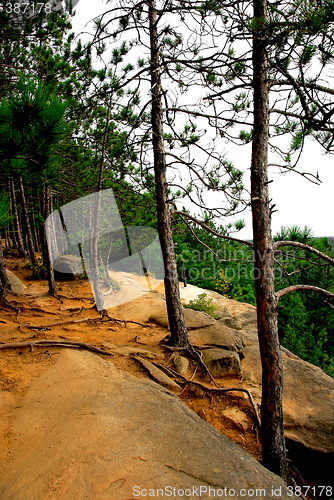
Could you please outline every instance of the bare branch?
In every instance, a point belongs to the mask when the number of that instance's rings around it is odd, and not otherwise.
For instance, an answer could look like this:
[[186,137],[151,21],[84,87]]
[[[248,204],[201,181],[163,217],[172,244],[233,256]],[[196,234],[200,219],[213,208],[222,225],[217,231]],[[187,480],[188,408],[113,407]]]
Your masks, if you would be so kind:
[[253,248],[253,244],[250,242],[243,240],[242,240],[225,235],[223,235],[219,233],[211,228],[206,224],[192,216],[191,215],[181,211],[176,210],[172,210],[171,213],[173,215],[178,215],[183,216],[191,220],[197,224],[199,224],[201,227],[215,236],[219,237],[219,238],[237,242],[242,244],[251,248]]
[[294,285],[287,287],[277,292],[277,297],[280,298],[285,295],[294,291],[300,290],[311,291],[322,294],[330,298],[334,298],[334,294],[326,290],[319,287],[308,285]]
[[300,242],[294,241],[287,241],[281,240],[283,241],[278,241],[274,243],[273,248],[275,252],[279,247],[284,246],[292,246],[300,248],[307,250],[311,252],[330,263],[332,265],[334,265],[334,259],[326,254],[310,246]]

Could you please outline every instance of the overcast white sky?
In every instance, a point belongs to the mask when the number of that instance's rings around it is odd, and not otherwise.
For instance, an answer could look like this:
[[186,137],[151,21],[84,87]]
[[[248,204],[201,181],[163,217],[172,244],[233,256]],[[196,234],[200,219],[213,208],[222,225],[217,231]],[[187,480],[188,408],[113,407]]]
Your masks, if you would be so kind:
[[[280,230],[281,226],[298,226],[302,228],[306,225],[312,228],[315,236],[334,236],[333,211],[334,169],[334,156],[324,155],[322,149],[313,141],[309,141],[298,166],[299,171],[317,173],[322,181],[322,185],[315,185],[295,173],[289,173],[285,175],[281,175],[272,169],[268,176],[275,181],[270,184],[270,195],[278,211],[273,213],[272,220],[273,235]],[[76,6],[76,13],[72,22],[74,31],[78,34],[85,29],[86,23],[106,10],[113,2],[107,6],[105,0],[80,0]],[[225,147],[229,159],[233,160],[234,166],[245,172],[244,178],[246,185],[249,178],[250,156],[250,149],[246,147],[231,147],[226,143]],[[244,212],[241,217],[246,221],[246,228],[238,233],[238,238],[252,239],[251,213]]]

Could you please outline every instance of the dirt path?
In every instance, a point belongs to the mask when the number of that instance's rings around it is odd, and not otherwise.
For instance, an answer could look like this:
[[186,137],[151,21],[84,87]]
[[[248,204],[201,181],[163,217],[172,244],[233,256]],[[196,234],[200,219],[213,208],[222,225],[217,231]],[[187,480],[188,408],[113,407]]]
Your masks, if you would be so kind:
[[[109,317],[101,319],[99,313],[95,310],[89,282],[84,280],[58,283],[59,299],[52,298],[47,294],[47,281],[29,281],[31,271],[25,267],[25,262],[15,257],[6,258],[6,264],[21,280],[26,287],[25,294],[8,294],[7,298],[12,308],[7,307],[0,310],[0,338],[1,344],[9,343],[32,342],[39,340],[56,340],[85,342],[113,353],[112,357],[96,354],[113,363],[116,367],[140,378],[149,376],[146,370],[133,358],[133,354],[144,349],[147,357],[171,366],[170,353],[160,343],[168,334],[167,330],[152,323],[143,323],[143,327],[130,321],[140,322],[142,302],[136,300],[108,310]],[[48,346],[32,348],[28,347],[0,350],[0,460],[2,464],[10,459],[10,444],[18,437],[13,434],[12,425],[14,410],[21,405],[22,399],[32,381],[41,375],[47,367],[58,362],[61,347]],[[248,416],[250,422],[254,421],[254,414],[247,398],[230,394],[216,396],[194,387],[189,387],[180,396],[183,401],[204,419],[224,434],[240,445],[258,459],[262,458],[256,432],[252,424],[245,430],[225,418],[222,412],[228,409],[237,408]],[[163,300],[160,293],[147,296],[147,308],[151,307],[154,301]],[[128,284],[134,279],[141,287],[140,278],[130,277]],[[122,294],[129,294],[123,283]],[[163,291],[160,284],[157,291]],[[121,318],[129,321],[115,321]],[[196,376],[195,380],[204,381]]]

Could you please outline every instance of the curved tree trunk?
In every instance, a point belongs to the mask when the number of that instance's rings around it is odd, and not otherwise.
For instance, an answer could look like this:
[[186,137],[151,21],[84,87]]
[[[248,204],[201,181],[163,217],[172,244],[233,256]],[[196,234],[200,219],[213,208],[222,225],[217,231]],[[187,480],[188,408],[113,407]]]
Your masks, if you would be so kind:
[[254,16],[256,21],[253,45],[254,120],[251,172],[251,196],[253,227],[253,238],[255,257],[255,291],[256,295],[258,332],[262,366],[261,434],[262,442],[263,465],[287,481],[288,475],[284,435],[282,399],[283,387],[283,373],[277,322],[277,306],[278,300],[274,286],[274,255],[271,231],[271,213],[269,203],[267,162],[269,130],[269,91],[265,32],[262,28],[266,21],[266,0],[254,0]]
[[157,12],[154,0],[149,0],[149,7],[150,38],[151,50],[151,82],[152,104],[152,127],[154,160],[155,180],[156,200],[158,224],[158,229],[165,270],[165,277],[164,282],[168,317],[171,334],[170,344],[176,347],[181,347],[186,346],[189,342],[187,329],[184,318],[180,297],[179,284],[177,275],[177,271],[171,227],[171,218],[168,200],[165,153],[164,147],[163,128],[162,93],[160,71],[160,61],[159,46],[157,28]]

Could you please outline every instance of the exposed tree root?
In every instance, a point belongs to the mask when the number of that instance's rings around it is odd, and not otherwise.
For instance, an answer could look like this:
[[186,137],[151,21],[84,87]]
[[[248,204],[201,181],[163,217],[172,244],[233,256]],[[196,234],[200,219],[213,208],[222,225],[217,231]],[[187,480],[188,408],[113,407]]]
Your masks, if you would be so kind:
[[153,328],[152,325],[142,323],[130,320],[123,320],[119,319],[109,316],[108,312],[105,310],[103,314],[103,316],[108,318],[109,321],[113,321],[117,323],[124,323],[125,328],[127,324],[128,323],[135,324],[143,327],[144,328]]
[[205,364],[202,360],[203,355],[202,354],[200,350],[200,346],[196,346],[190,343],[185,347],[173,347],[165,345],[163,346],[169,350],[174,351],[186,351],[194,360],[198,362],[203,369],[209,376],[211,380],[216,386],[217,387],[219,387],[207,366]]
[[[21,326],[25,326],[26,328],[39,330],[44,329],[48,329],[54,326],[60,326],[68,324],[74,324],[86,322],[97,322],[95,321],[104,322],[111,321],[122,324],[123,323],[125,328],[128,323],[132,323],[144,327],[152,328],[152,326],[143,324],[139,322],[127,320],[123,320],[111,317],[108,313],[101,316],[95,317],[89,318],[89,317],[77,319],[65,320],[55,322],[44,325],[31,325],[27,324]],[[105,321],[104,318],[109,318]]]
[[193,379],[189,379],[180,374],[171,368],[163,365],[159,363],[151,361],[151,362],[159,368],[162,369],[171,375],[175,378],[176,377],[181,379],[187,383],[187,385],[196,385],[200,387],[207,392],[216,392],[223,393],[235,391],[238,392],[242,392],[246,393],[249,399],[255,414],[256,422],[260,430],[261,426],[261,423],[259,415],[253,398],[249,390],[247,389],[237,387],[231,388],[212,387],[212,388],[207,387],[206,385],[199,382],[194,381]]
[[219,387],[207,366],[205,364],[202,360],[203,355],[201,351],[200,350],[195,348],[192,344],[189,344],[189,345],[186,350],[200,365],[209,376],[211,380],[216,386],[217,387]]
[[0,308],[4,309],[7,308],[8,308],[15,311],[16,312],[18,312],[18,308],[10,304],[10,303],[4,296],[0,302]]
[[92,297],[85,297],[79,296],[81,297],[75,296],[76,297],[71,297],[64,295],[58,294],[58,298],[60,299],[75,300],[88,300],[92,302],[95,302],[95,299]]
[[113,354],[109,352],[99,348],[83,342],[78,341],[74,341],[46,340],[39,340],[35,341],[17,342],[14,343],[0,344],[0,349],[13,349],[25,347],[30,347],[31,353],[34,347],[48,347],[55,346],[53,347],[76,348],[83,348],[90,351],[110,356],[113,356]]
[[82,318],[74,320],[67,320],[59,321],[45,325],[28,325],[30,324],[22,325],[30,329],[35,329],[39,330],[44,329],[48,329],[51,327],[56,326],[60,326],[75,323],[73,324],[89,321],[101,320],[101,318],[99,317],[89,318],[85,317],[87,318]]

